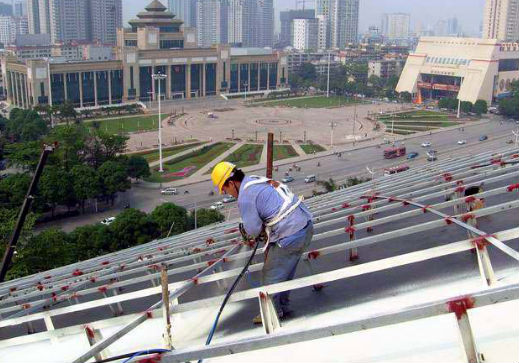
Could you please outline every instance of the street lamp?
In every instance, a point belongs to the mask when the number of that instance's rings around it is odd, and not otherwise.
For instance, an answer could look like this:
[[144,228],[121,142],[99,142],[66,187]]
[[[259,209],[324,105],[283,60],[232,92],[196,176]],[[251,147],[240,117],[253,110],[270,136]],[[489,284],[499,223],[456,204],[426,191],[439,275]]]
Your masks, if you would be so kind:
[[515,147],[517,148],[519,144],[519,129],[518,127],[517,131],[512,131],[512,132],[515,137]]
[[166,79],[166,74],[157,73],[152,75],[152,79],[155,80],[153,81],[158,80],[158,93],[159,97],[158,97],[159,119],[158,123],[159,145],[159,172],[162,173],[164,172],[163,165],[162,142],[162,128],[161,121],[162,123],[161,114],[161,81],[165,79]]
[[331,128],[331,139],[330,137],[331,142],[330,144],[333,151],[333,133],[334,129],[337,125],[337,123],[332,121],[329,124]]
[[327,78],[327,98],[329,98],[330,84],[330,67],[331,59],[330,61],[331,56],[331,52],[329,50],[328,55],[328,61]]

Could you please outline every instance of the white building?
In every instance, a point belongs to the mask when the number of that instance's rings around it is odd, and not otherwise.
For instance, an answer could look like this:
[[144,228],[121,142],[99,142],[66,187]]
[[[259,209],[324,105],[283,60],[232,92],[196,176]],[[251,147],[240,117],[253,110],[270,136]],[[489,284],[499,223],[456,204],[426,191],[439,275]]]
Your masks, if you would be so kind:
[[368,78],[373,75],[381,78],[386,79],[396,76],[400,76],[401,73],[405,64],[405,59],[398,58],[394,59],[387,59],[368,61]]
[[439,99],[443,97],[456,97],[463,101],[475,102],[480,99],[485,100],[489,103],[498,98],[508,95],[510,91],[510,85],[513,80],[519,80],[519,43],[502,43],[496,39],[433,37],[422,37],[419,42],[415,52],[410,54],[408,58],[396,89],[397,92],[408,92],[414,95],[417,102],[429,99]]
[[382,25],[381,29],[384,36],[389,39],[405,39],[409,37],[410,33],[410,14],[400,13],[387,13],[382,15]]
[[0,42],[5,46],[9,45],[14,43],[18,35],[25,35],[28,31],[28,27],[27,18],[23,17],[5,16],[0,16]]
[[199,0],[197,3],[197,27],[198,45],[201,47],[210,47],[215,44],[227,42],[225,38],[226,30],[224,26],[225,22],[222,18],[226,16],[224,9],[224,4],[219,0]]
[[317,29],[318,34],[317,36],[318,38],[317,43],[318,41],[317,47],[319,50],[323,50],[328,49],[329,29],[327,19],[325,15],[319,15],[315,17],[318,21],[318,31]]
[[359,0],[330,0],[329,5],[329,20],[328,25],[330,29],[330,47],[338,49],[343,49],[346,45],[351,43],[354,44],[358,42],[359,7]]
[[293,35],[292,43],[294,48],[298,50],[314,50],[318,49],[318,34],[319,19],[294,19],[292,22],[292,37]]
[[483,38],[490,39],[498,39],[504,41],[519,41],[519,0],[486,0],[483,23]]

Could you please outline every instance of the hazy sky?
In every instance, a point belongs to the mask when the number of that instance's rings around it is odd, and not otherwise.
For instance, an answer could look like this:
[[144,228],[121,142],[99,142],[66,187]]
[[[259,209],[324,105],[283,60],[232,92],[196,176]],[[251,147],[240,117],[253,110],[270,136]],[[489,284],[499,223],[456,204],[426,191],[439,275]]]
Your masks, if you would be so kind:
[[[379,25],[381,14],[385,12],[403,12],[410,13],[413,27],[415,21],[421,21],[424,25],[428,24],[433,25],[438,19],[457,16],[464,31],[477,35],[483,14],[483,7],[485,0],[360,0],[360,32],[365,31],[369,25]],[[149,0],[123,0],[123,9],[125,22],[131,18],[146,5],[151,1]],[[295,7],[296,0],[274,0],[277,12]],[[313,7],[314,1],[308,0],[307,7]],[[162,0],[166,6],[168,0]],[[276,22],[280,18],[276,14]]]

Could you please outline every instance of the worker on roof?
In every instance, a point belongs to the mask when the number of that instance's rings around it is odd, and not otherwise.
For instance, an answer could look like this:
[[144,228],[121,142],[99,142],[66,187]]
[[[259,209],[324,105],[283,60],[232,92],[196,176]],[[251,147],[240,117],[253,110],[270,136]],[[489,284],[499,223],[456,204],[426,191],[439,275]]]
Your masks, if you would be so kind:
[[[307,249],[313,237],[313,230],[312,215],[300,198],[296,197],[287,186],[276,181],[258,176],[247,176],[233,164],[228,162],[221,162],[215,166],[211,176],[213,182],[221,194],[227,194],[237,198],[241,218],[240,231],[244,237],[255,238],[264,232],[267,236],[267,245],[262,273],[262,285],[268,285],[290,280],[294,277],[298,263],[302,255]],[[288,315],[289,291],[277,294],[272,297],[274,305],[280,318]],[[252,320],[256,324],[261,324],[261,318],[259,315]]]

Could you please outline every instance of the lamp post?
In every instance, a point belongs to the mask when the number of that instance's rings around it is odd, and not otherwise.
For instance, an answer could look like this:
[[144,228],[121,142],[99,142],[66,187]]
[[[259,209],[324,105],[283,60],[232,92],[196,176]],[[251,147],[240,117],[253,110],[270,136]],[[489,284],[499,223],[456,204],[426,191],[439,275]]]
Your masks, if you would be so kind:
[[519,144],[519,127],[516,132],[512,131],[512,132],[515,137],[515,147],[517,148]]
[[159,73],[157,73],[152,75],[152,79],[155,80],[153,81],[158,80],[158,102],[159,114],[158,123],[159,145],[159,172],[162,173],[164,172],[163,165],[162,142],[162,133],[161,129],[162,129],[161,123],[162,119],[161,118],[161,81],[165,79],[166,79],[166,75]]
[[328,61],[327,78],[327,98],[329,98],[330,84],[330,65],[331,59],[330,61],[331,55],[330,51],[328,54]]

